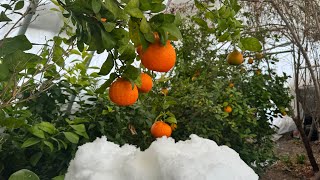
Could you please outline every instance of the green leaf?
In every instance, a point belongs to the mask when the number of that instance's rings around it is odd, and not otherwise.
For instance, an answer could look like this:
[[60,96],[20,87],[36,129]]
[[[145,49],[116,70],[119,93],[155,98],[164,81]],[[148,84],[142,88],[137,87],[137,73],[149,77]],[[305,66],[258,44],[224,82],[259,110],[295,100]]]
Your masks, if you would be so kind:
[[175,19],[173,23],[177,26],[180,26],[182,22],[182,19],[180,13],[177,13],[175,17]]
[[63,56],[65,52],[63,48],[59,47],[61,46],[57,44],[55,44],[53,48],[53,54],[52,61],[56,63],[59,67],[63,67],[64,65],[64,60]]
[[136,56],[135,49],[133,45],[133,44],[130,43],[125,46],[121,46],[119,49],[119,52],[121,52],[121,54],[118,58],[121,60],[125,60],[127,62],[133,61],[134,60]]
[[104,22],[102,23],[104,27],[104,28],[107,32],[111,32],[116,26],[116,23],[108,22]]
[[140,26],[140,31],[143,33],[148,33],[152,32],[151,28],[149,24],[146,19],[147,18],[143,18],[141,21]]
[[34,54],[28,53],[26,53],[20,50],[18,50],[14,52],[14,53],[6,55],[3,59],[3,63],[6,64],[10,71],[15,72],[19,72],[24,69],[33,68],[40,62],[42,58]]
[[51,179],[53,180],[64,180],[65,179],[65,175],[59,175],[61,176],[57,176],[53,178]]
[[131,16],[137,18],[144,18],[143,12],[138,8],[125,8],[125,11]]
[[158,3],[158,4],[163,2],[165,0],[151,0],[152,3]]
[[45,137],[45,135],[43,131],[41,130],[36,126],[33,126],[29,128],[29,132],[34,135],[40,138],[44,139]]
[[175,117],[169,117],[164,121],[169,123],[173,123],[177,124],[177,121]]
[[117,75],[115,73],[111,73],[109,79],[104,83],[99,87],[101,88],[99,88],[94,92],[96,93],[103,94],[110,85],[117,77]]
[[75,131],[75,133],[86,138],[87,139],[89,139],[89,137],[87,133],[88,132],[83,132]]
[[6,14],[4,14],[6,13],[2,11],[0,14],[0,22],[6,22],[13,21],[9,18],[8,18]]
[[84,49],[84,43],[81,41],[77,41],[77,47],[80,52],[82,52]]
[[206,11],[206,6],[205,8],[204,4],[201,3],[197,0],[193,1],[195,2],[195,6],[201,11]]
[[38,176],[36,174],[29,170],[25,169],[22,169],[14,173],[10,176],[8,180],[40,180]]
[[153,32],[151,32],[143,34],[145,39],[146,40],[151,43],[154,43],[155,41],[155,37]]
[[9,129],[15,129],[20,127],[24,125],[25,125],[25,120],[23,119],[17,119],[13,117],[11,117],[4,119],[0,119],[0,126],[5,127]]
[[43,154],[42,152],[38,152],[34,154],[30,157],[30,160],[29,160],[32,166],[36,166],[37,164],[41,158]]
[[229,40],[230,40],[230,36],[229,32],[225,32],[224,34],[218,37],[218,42],[223,42]]
[[23,51],[28,50],[32,48],[32,44],[30,42],[26,37],[25,35],[19,35],[11,38],[7,38],[2,40],[0,40],[0,57],[2,56],[16,52],[18,50],[19,50]]
[[68,146],[67,143],[62,140],[59,139],[58,141],[63,145],[66,150]]
[[118,5],[113,1],[115,0],[108,0],[104,3],[106,7],[106,9],[108,9],[115,17],[116,19],[117,17],[119,14],[119,13],[121,10]]
[[99,73],[97,74],[102,75],[108,75],[113,68],[114,67],[114,63],[113,56],[110,54],[109,54],[106,60],[103,64],[101,68]]
[[71,143],[76,144],[77,144],[79,140],[79,136],[76,134],[72,132],[63,132],[67,140],[69,140]]
[[140,28],[139,24],[136,22],[130,19],[128,23],[129,27],[129,36],[131,40],[134,44],[136,46],[140,45],[141,44],[140,41],[139,33],[141,33],[139,28]]
[[101,34],[103,47],[107,50],[110,50],[114,48],[116,44],[116,43],[113,39],[113,38],[110,33],[106,32],[105,32],[101,30]]
[[91,0],[91,4],[93,12],[97,14],[97,12],[98,14],[101,8],[101,1],[99,0]]
[[259,41],[259,40],[253,37],[249,37],[245,38],[241,38],[240,41],[242,45],[245,49],[246,50],[252,51],[256,52],[261,51],[262,47],[262,46]]
[[15,6],[14,9],[15,10],[19,10],[23,8],[24,6],[24,1],[18,1]]
[[147,11],[151,9],[152,8],[151,3],[149,0],[139,0],[140,2],[140,7],[139,8],[143,11]]
[[207,22],[201,18],[195,17],[193,17],[192,20],[194,21],[200,26],[204,28],[208,28]]
[[0,109],[0,120],[6,119],[5,118],[6,114],[4,110],[2,109]]
[[38,127],[45,132],[49,133],[50,134],[54,134],[56,131],[56,129],[54,125],[49,122],[42,122],[36,125],[38,126]]
[[24,142],[21,147],[21,148],[25,148],[36,144],[40,142],[40,139],[31,137],[32,138],[29,138],[25,141]]
[[86,132],[85,125],[83,124],[79,124],[77,125],[70,125],[73,129],[79,132]]
[[151,10],[152,13],[157,13],[162,11],[165,10],[166,6],[167,5],[162,4],[158,4],[152,3],[151,6],[152,7]]
[[9,74],[9,69],[7,65],[5,64],[0,64],[0,81],[6,80]]
[[49,147],[51,152],[53,152],[54,148],[52,143],[48,141],[44,141],[43,143]]
[[141,72],[140,73],[140,68],[137,68],[131,65],[128,65],[124,71],[122,76],[129,79],[130,80],[134,81],[135,80],[139,77]]
[[[12,7],[8,4],[1,4],[0,6],[4,7],[5,9],[12,10]],[[1,172],[1,171],[0,170],[0,172]]]
[[139,41],[142,46],[142,47],[144,50],[147,49],[149,44],[147,40],[146,42],[146,40],[143,33],[139,31],[138,33],[139,37]]
[[126,8],[138,8],[139,6],[139,0],[130,0],[127,4]]
[[241,8],[242,7],[238,4],[237,0],[230,0],[230,3],[233,10],[237,13]]
[[180,31],[178,27],[173,24],[164,24],[159,28],[161,29],[165,32],[167,32],[171,35],[178,39],[182,39],[182,36]]

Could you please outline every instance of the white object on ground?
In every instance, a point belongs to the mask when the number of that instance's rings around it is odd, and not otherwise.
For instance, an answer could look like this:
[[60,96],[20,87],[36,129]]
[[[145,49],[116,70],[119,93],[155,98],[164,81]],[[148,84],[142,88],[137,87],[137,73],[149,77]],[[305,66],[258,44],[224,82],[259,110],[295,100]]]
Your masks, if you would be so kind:
[[140,149],[132,145],[125,145],[121,147],[109,141],[108,142],[106,137],[98,138],[93,142],[85,144],[79,147],[75,157],[71,162],[64,180],[157,180],[258,180],[258,176],[245,162],[240,159],[238,153],[226,146],[218,146],[214,141],[202,138],[195,135],[190,135],[190,140],[175,142],[174,139],[165,137],[159,138],[151,144],[149,148],[144,151],[140,151]]
[[286,116],[274,118],[272,123],[272,127],[275,128],[276,128],[276,134],[273,135],[273,140],[275,141],[281,138],[283,134],[296,130],[297,128],[292,118],[291,117],[286,115]]

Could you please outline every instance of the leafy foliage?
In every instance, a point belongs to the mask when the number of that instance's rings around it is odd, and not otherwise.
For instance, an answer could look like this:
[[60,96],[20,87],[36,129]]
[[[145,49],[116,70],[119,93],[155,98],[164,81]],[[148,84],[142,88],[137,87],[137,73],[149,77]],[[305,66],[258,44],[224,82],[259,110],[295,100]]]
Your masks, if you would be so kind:
[[[123,1],[112,0],[108,1],[97,0],[83,1],[59,1],[55,3],[63,8],[65,17],[68,17],[76,27],[75,34],[70,37],[69,41],[76,41],[78,49],[82,52],[84,45],[88,45],[88,50],[99,53],[108,52],[108,57],[103,65],[99,75],[111,75],[110,79],[105,82],[97,93],[99,93],[106,89],[115,78],[115,75],[120,76],[124,75],[132,82],[137,80],[136,72],[137,68],[131,66],[136,57],[135,48],[140,45],[147,49],[148,44],[154,42],[154,32],[159,32],[161,44],[165,44],[167,40],[176,40],[182,38],[178,28],[180,16],[171,14],[158,13],[166,8],[162,0],[156,1],[137,0]],[[114,69],[114,73],[110,71]]]
[[[91,0],[65,1],[53,1],[59,7],[65,17],[70,19],[75,27],[75,31],[66,23],[62,30],[70,37],[66,38],[56,37],[45,45],[39,55],[25,52],[32,48],[32,43],[23,35],[10,38],[6,37],[0,41],[0,95],[2,104],[0,104],[0,126],[7,128],[0,135],[0,178],[8,179],[11,174],[22,169],[29,169],[38,174],[40,179],[62,179],[65,172],[79,145],[92,141],[97,137],[104,135],[110,140],[121,145],[127,143],[136,145],[142,149],[147,149],[153,140],[149,130],[155,120],[163,120],[178,127],[172,136],[177,140],[186,139],[193,133],[203,137],[215,140],[218,144],[225,144],[236,150],[248,164],[264,162],[272,157],[272,145],[271,136],[274,132],[270,127],[269,121],[280,112],[288,107],[290,100],[288,89],[284,86],[287,76],[279,76],[270,68],[263,67],[264,61],[274,61],[271,56],[267,56],[253,65],[228,66],[225,60],[228,51],[232,48],[239,47],[246,56],[252,56],[263,48],[256,38],[241,34],[243,30],[242,22],[236,18],[240,8],[236,0],[226,0],[219,9],[212,8],[212,1],[195,1],[195,5],[199,10],[190,20],[184,21],[185,26],[178,29],[181,19],[179,15],[160,13],[165,7],[162,0],[151,1],[147,0],[124,0],[120,2],[116,0]],[[134,82],[139,81],[140,69],[131,65],[136,59],[135,47],[140,45],[144,48],[154,41],[153,32],[158,32],[162,45],[168,40],[177,40],[183,38],[180,43],[176,44],[178,61],[175,70],[163,75],[156,82],[152,91],[139,97],[139,101],[135,105],[128,107],[118,107],[110,102],[106,89],[120,75]],[[108,55],[100,70],[91,74],[87,74],[87,67],[92,56],[88,51],[100,53],[107,51]],[[67,68],[65,59],[71,55],[76,55],[80,60],[73,67]],[[0,4],[7,9],[17,10],[24,6],[20,1],[13,1],[9,5]],[[6,12],[1,12],[0,21],[9,22]],[[109,77],[98,89],[98,77]],[[219,43],[231,43],[231,47],[225,49],[218,47]],[[232,112],[223,112],[226,106],[232,106]],[[75,102],[78,109],[70,109]],[[40,81],[35,80],[36,75],[42,77]],[[155,77],[159,74],[150,73]],[[22,81],[22,86],[16,84]],[[231,82],[235,86],[228,86]],[[66,72],[61,76],[61,71]],[[170,92],[164,92],[163,88]]]

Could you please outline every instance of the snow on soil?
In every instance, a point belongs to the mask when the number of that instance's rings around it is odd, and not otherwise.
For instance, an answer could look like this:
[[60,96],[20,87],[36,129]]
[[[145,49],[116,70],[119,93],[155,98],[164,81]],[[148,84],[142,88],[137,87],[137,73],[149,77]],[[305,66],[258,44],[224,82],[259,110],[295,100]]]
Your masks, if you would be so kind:
[[245,162],[241,160],[238,154],[232,149],[226,146],[218,146],[214,141],[202,138],[195,135],[190,135],[190,140],[176,142],[171,138],[162,137],[153,142],[149,148],[144,151],[140,151],[140,149],[132,145],[125,145],[121,147],[109,141],[108,142],[106,137],[98,138],[93,142],[85,144],[79,147],[75,157],[70,163],[65,179],[68,180],[155,180],[257,180],[258,176]]

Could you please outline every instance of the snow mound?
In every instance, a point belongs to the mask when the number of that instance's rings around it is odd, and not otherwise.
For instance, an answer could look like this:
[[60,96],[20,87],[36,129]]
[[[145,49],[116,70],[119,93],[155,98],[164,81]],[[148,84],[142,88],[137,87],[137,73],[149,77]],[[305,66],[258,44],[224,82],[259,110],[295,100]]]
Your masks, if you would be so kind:
[[140,151],[140,149],[132,145],[128,145],[120,146],[108,141],[106,137],[98,138],[93,142],[85,144],[79,147],[75,157],[71,162],[64,180],[156,180],[246,180],[257,180],[258,176],[247,164],[240,159],[238,153],[226,146],[218,146],[214,141],[202,138],[195,135],[190,135],[191,140],[181,141],[175,143],[174,139],[165,137],[159,138],[151,144],[149,148],[144,151]]

